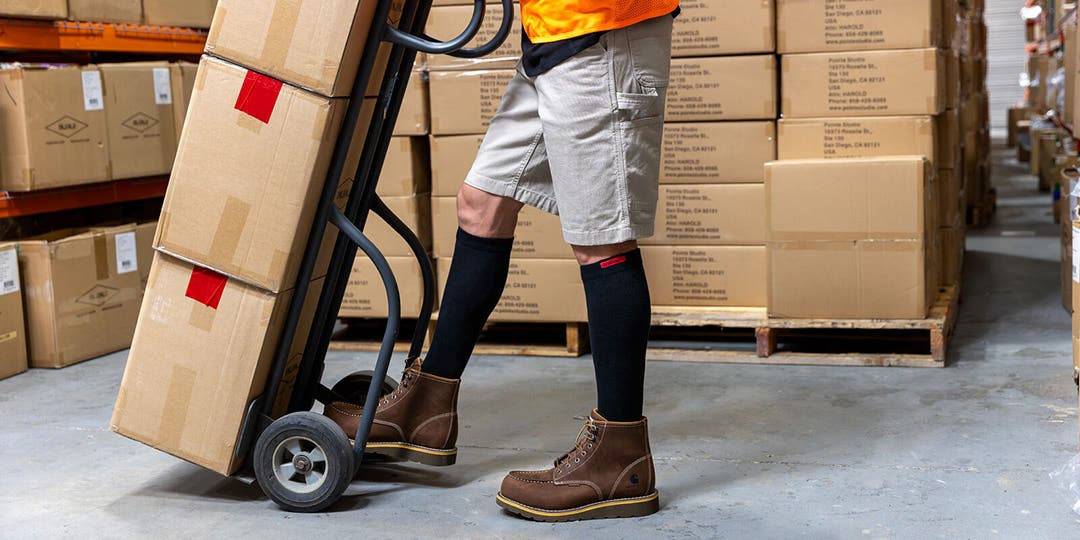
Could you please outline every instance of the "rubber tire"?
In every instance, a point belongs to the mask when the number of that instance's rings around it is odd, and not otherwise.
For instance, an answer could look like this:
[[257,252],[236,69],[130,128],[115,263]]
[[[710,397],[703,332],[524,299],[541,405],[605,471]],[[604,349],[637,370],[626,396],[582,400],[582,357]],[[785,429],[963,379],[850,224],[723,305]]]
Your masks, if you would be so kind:
[[[259,437],[256,443],[253,456],[253,466],[257,480],[264,493],[282,509],[291,512],[312,513],[322,511],[338,501],[351,482],[355,472],[353,449],[348,437],[338,425],[323,415],[310,412],[296,412],[275,420]],[[274,473],[274,452],[280,442],[293,436],[304,436],[322,447],[327,459],[327,467],[330,472],[323,485],[311,493],[295,493],[281,484]]]
[[[367,393],[371,383],[374,378],[374,372],[369,370],[355,372],[341,379],[333,386],[332,391],[343,398],[347,402],[358,405],[364,404],[366,399]],[[391,393],[397,389],[398,383],[388,375],[383,382],[380,397]]]

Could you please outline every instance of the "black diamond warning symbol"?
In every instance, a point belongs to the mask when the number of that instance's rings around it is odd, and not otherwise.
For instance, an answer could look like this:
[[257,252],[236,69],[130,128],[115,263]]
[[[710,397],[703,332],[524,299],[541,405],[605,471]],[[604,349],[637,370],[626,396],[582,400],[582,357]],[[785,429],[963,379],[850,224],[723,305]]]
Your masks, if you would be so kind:
[[66,115],[45,127],[47,130],[66,138],[70,138],[88,127],[88,124]]
[[159,121],[152,117],[141,112],[139,112],[126,119],[121,125],[139,133],[143,133],[148,130],[157,125]]
[[99,307],[104,305],[118,293],[118,289],[101,285],[97,285],[75,299],[77,303]]

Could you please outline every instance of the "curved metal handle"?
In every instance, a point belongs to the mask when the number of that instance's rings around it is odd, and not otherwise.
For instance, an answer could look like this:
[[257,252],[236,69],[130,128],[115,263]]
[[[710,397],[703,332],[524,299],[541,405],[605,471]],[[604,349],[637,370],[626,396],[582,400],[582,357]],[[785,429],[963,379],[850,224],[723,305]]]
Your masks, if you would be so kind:
[[485,0],[475,0],[474,11],[468,26],[462,34],[448,41],[443,42],[421,38],[407,33],[389,25],[384,26],[385,33],[384,40],[430,54],[445,54],[460,50],[477,35],[482,24],[486,10]]
[[503,18],[500,28],[494,37],[488,42],[478,47],[465,49],[463,48],[449,53],[450,56],[461,58],[479,58],[490,54],[497,50],[506,40],[510,35],[514,21],[513,4],[513,0],[502,0]]

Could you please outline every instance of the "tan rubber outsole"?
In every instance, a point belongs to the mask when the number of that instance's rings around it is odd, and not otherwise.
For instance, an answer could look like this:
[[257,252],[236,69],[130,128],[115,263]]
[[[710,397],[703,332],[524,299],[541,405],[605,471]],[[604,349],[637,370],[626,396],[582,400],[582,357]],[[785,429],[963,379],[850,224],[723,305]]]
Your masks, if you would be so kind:
[[540,522],[565,522],[596,519],[641,517],[653,514],[659,511],[659,493],[655,491],[651,494],[643,497],[620,499],[604,501],[566,510],[545,510],[532,507],[505,497],[500,492],[496,496],[496,503],[505,510],[521,517]]
[[435,449],[402,443],[368,443],[365,449],[366,452],[395,459],[414,462],[432,466],[447,466],[456,464],[457,448],[447,450]]

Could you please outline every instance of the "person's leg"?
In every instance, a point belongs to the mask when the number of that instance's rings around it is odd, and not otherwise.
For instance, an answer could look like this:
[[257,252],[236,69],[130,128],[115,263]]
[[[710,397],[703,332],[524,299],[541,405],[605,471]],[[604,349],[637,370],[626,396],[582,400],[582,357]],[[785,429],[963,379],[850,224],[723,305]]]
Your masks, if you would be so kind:
[[[482,328],[500,298],[507,276],[518,213],[524,202],[552,212],[557,212],[537,108],[536,92],[531,79],[520,73],[510,83],[457,200],[460,225],[452,258],[440,260],[438,264],[450,263],[449,275],[440,302],[440,314],[427,358],[407,368],[398,389],[381,399],[366,449],[378,454],[434,465],[450,465],[456,460],[457,402],[460,379]],[[356,433],[362,409],[356,404],[335,402],[327,405],[324,413],[341,426],[351,438]]]
[[459,225],[454,253],[442,299],[439,317],[430,348],[422,366],[423,372],[458,380],[463,373],[484,325],[501,297],[508,273],[514,233],[522,203],[506,197],[496,196],[466,184],[460,190],[457,198]]
[[532,520],[552,521],[641,516],[659,509],[647,424],[642,414],[646,349],[651,315],[649,293],[637,240],[652,235],[657,202],[663,118],[670,61],[671,17],[662,17],[603,35],[599,44],[536,78],[548,158],[565,240],[575,247],[586,295],[597,388],[598,403],[570,452],[558,459],[554,468],[542,471],[512,471],[504,480],[496,500],[504,509]]

